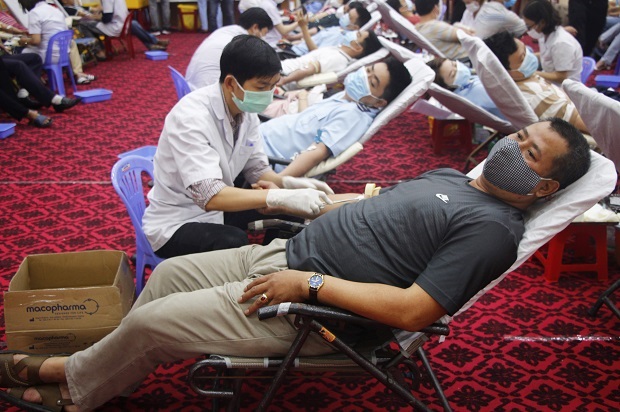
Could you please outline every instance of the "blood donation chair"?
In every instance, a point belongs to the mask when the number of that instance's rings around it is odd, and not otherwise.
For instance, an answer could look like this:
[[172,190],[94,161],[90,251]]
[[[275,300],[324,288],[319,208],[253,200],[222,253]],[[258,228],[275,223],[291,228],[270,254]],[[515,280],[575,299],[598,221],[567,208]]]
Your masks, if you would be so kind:
[[[378,38],[384,47],[380,50],[387,50],[386,56],[390,54],[405,64],[412,76],[412,83],[395,99],[379,112],[364,135],[359,140],[336,157],[328,158],[307,172],[305,176],[320,176],[330,171],[349,160],[363,149],[363,145],[386,124],[405,110],[426,92],[434,78],[434,72],[427,66],[419,55],[383,38]],[[361,59],[345,71],[338,73],[337,77],[343,79],[349,73],[371,62],[363,63]],[[290,163],[290,159],[274,159],[275,163],[280,164]]]
[[[281,303],[259,309],[258,318],[265,322],[276,316],[293,315],[299,328],[297,337],[284,358],[242,358],[213,354],[193,365],[189,373],[189,385],[199,394],[217,399],[230,399],[229,410],[233,410],[239,405],[244,379],[256,378],[256,370],[275,375],[257,410],[265,411],[289,372],[318,372],[358,371],[370,374],[410,405],[421,410],[430,410],[412,394],[420,374],[416,359],[420,361],[430,379],[445,410],[452,410],[433,371],[422,347],[432,334],[448,335],[447,324],[452,319],[446,316],[425,330],[417,332],[396,330],[378,345],[373,340],[373,336],[353,347],[347,345],[339,337],[339,332],[329,326],[330,322],[348,322],[364,326],[368,329],[383,331],[390,330],[387,326],[360,316],[335,308],[295,303]],[[588,173],[569,187],[532,206],[525,215],[525,232],[519,245],[517,259],[508,270],[473,297],[455,316],[461,314],[512,271],[516,269],[543,245],[580,215],[613,190],[616,182],[616,172],[613,162],[591,151],[592,164]],[[338,349],[339,353],[317,357],[297,357],[299,350],[310,333],[316,333]],[[469,177],[476,177],[482,172],[482,163],[469,173]],[[413,384],[407,383],[405,376],[413,373]],[[213,384],[211,388],[206,387],[207,382]],[[246,376],[251,371],[255,374]]]

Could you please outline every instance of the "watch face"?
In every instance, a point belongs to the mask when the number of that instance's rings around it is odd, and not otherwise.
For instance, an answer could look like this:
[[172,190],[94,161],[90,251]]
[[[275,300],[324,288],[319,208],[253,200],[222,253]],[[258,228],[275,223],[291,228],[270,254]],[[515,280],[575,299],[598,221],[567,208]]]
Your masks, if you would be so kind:
[[308,281],[310,287],[317,288],[323,283],[323,280],[321,276],[317,275],[314,275],[310,277]]

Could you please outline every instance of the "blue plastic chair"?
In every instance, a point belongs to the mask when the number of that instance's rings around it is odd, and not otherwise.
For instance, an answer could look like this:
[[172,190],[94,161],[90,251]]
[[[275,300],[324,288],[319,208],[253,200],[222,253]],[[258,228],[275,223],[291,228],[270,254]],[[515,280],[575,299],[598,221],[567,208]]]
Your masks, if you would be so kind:
[[582,66],[581,81],[584,85],[585,84],[589,77],[595,69],[596,63],[596,61],[591,57],[584,56],[582,62]]
[[[66,95],[63,76],[63,68],[67,68],[73,87],[75,93],[77,88],[74,76],[69,57],[69,51],[70,43],[73,37],[73,30],[67,30],[56,33],[50,38],[47,49],[45,62],[43,67],[46,71],[50,82],[50,88],[58,94],[62,96]],[[54,52],[55,48],[59,53],[58,62],[54,62]]]
[[169,67],[174,84],[177,94],[179,100],[187,94],[191,92],[191,90],[187,82],[182,74],[172,67],[168,66]]
[[136,238],[136,297],[140,294],[144,286],[145,268],[147,265],[153,270],[158,264],[164,260],[155,254],[142,229],[142,219],[146,206],[142,173],[145,172],[151,180],[153,177],[153,163],[148,159],[138,156],[127,156],[116,162],[111,171],[111,180],[114,188],[126,207],[133,225]]

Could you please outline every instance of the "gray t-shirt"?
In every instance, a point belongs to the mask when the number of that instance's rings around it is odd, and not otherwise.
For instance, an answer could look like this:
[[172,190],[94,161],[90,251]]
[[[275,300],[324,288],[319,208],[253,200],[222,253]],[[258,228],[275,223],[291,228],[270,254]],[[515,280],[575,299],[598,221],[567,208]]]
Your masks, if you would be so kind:
[[516,260],[518,245],[524,231],[523,219],[521,211],[468,185],[470,178],[455,170],[440,169],[382,190],[380,196],[344,206],[317,219],[302,232],[287,242],[287,265],[292,269],[314,271],[357,282],[386,284],[406,288],[416,283],[430,295],[451,315],[491,281],[503,273]]

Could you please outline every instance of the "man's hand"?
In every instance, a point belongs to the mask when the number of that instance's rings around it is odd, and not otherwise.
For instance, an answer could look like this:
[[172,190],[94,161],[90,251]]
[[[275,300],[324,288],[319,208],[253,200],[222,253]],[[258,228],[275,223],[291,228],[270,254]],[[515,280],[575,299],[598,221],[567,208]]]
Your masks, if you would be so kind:
[[284,302],[302,302],[308,299],[309,292],[307,279],[311,276],[313,272],[305,272],[289,269],[260,277],[254,280],[244,288],[244,293],[238,300],[239,303],[244,303],[255,297],[257,298],[248,309],[243,313],[250,315],[258,310],[262,306],[278,304]]
[[334,194],[334,191],[330,188],[328,184],[322,181],[316,179],[310,178],[300,178],[289,176],[283,176],[282,179],[282,184],[283,188],[288,189],[296,189],[309,188],[319,190],[329,195]]
[[267,195],[266,201],[268,208],[281,207],[289,210],[294,213],[298,213],[312,215],[317,215],[325,204],[331,204],[332,202],[325,193],[314,189],[307,188],[305,189],[270,189]]

